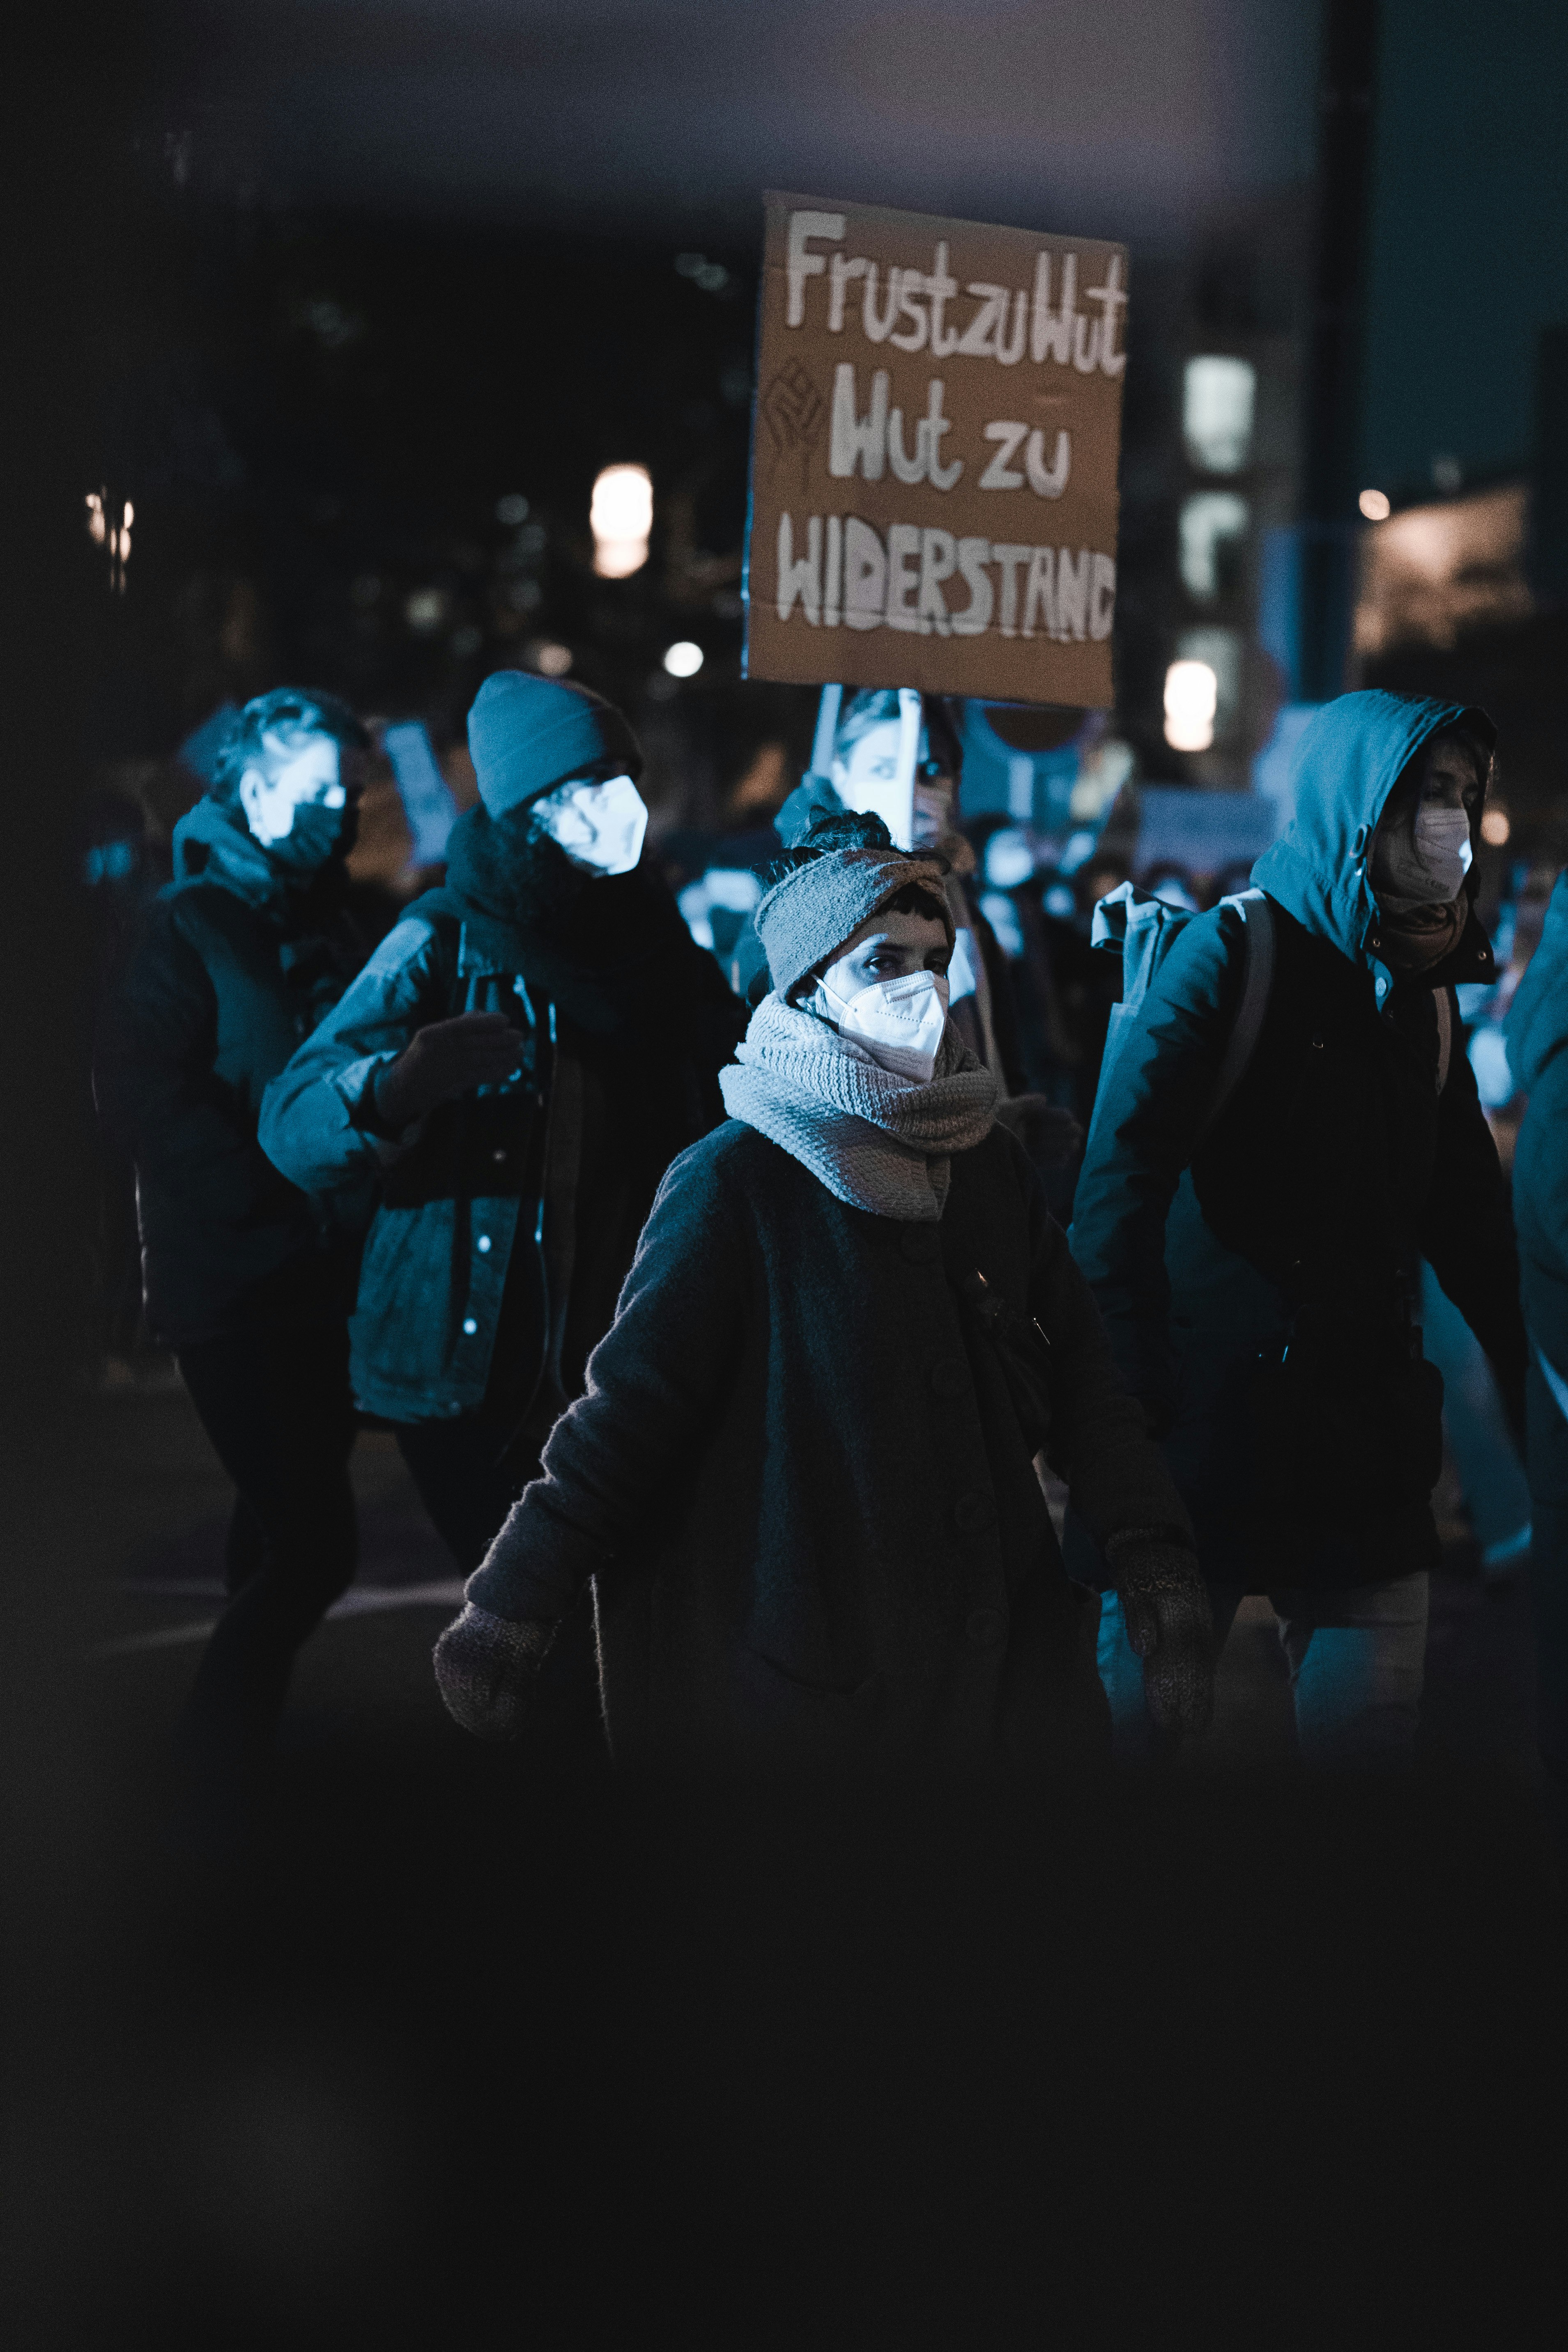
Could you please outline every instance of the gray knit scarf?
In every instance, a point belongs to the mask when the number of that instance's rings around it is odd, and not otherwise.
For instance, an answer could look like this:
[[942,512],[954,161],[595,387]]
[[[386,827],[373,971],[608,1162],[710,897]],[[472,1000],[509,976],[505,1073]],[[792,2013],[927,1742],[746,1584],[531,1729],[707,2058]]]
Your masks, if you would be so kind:
[[782,1000],[775,992],[758,1005],[732,1066],[721,1072],[721,1086],[729,1115],[754,1128],[806,1168],[837,1199],[874,1213],[906,1221],[936,1222],[942,1213],[950,1181],[950,1155],[981,1143],[994,1121],[998,1081],[963,1044],[950,1024],[943,1035],[931,1082],[919,1086],[888,1072],[817,1016]]

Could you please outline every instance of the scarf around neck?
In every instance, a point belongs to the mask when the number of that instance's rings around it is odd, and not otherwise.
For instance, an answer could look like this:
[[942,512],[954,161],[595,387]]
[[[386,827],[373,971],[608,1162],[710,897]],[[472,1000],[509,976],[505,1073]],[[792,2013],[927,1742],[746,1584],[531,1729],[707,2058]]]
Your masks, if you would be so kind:
[[932,1079],[923,1087],[894,1076],[816,1016],[771,993],[757,1007],[732,1066],[721,1072],[720,1084],[729,1116],[755,1129],[803,1165],[838,1200],[873,1213],[914,1223],[940,1221],[949,1189],[951,1154],[979,1145],[994,1123],[998,1081],[963,1044],[950,1024],[943,1034]]
[[448,838],[447,882],[405,911],[457,916],[499,968],[520,971],[585,1029],[599,1035],[644,1045],[661,1019],[708,991],[721,999],[728,995],[716,962],[693,942],[666,883],[647,864],[620,877],[591,876],[574,867],[550,836],[531,831],[531,811],[523,808],[493,821],[480,805],[458,817]]

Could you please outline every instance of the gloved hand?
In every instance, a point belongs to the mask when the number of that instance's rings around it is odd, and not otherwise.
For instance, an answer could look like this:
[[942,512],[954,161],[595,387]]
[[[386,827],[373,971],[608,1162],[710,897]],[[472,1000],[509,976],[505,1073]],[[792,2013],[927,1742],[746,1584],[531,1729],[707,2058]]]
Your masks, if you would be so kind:
[[1071,1111],[1058,1106],[1040,1094],[1025,1094],[1002,1100],[997,1107],[996,1120],[1016,1137],[1037,1169],[1053,1171],[1071,1164],[1081,1152],[1085,1131]]
[[476,1737],[496,1742],[517,1738],[526,1726],[541,1666],[559,1630],[556,1622],[504,1620],[469,1602],[440,1638],[434,1651],[435,1674],[443,1701],[458,1724]]
[[1144,1692],[1150,1716],[1157,1729],[1180,1735],[1202,1732],[1211,1719],[1214,1679],[1214,1628],[1209,1599],[1193,1551],[1164,1530],[1130,1530],[1109,1538],[1105,1553],[1121,1604],[1130,1645],[1143,1663]]

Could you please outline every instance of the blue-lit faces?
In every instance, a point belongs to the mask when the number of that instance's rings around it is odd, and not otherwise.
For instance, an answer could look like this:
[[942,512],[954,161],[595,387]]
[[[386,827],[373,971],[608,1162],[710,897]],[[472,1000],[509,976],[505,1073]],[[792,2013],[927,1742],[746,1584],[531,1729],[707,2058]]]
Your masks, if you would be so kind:
[[1452,735],[1436,737],[1390,795],[1377,830],[1373,856],[1373,887],[1384,898],[1404,898],[1415,904],[1443,905],[1457,900],[1472,861],[1474,838],[1485,792],[1475,754]]
[[289,863],[307,866],[323,862],[350,833],[361,786],[359,757],[323,733],[263,736],[263,760],[245,770],[237,794],[250,831],[258,843]]
[[633,870],[640,860],[648,812],[630,776],[623,774],[606,779],[571,778],[533,803],[535,824],[552,838],[571,863],[581,870],[601,876],[623,875]]
[[945,1026],[950,993],[947,973],[951,952],[945,928],[936,916],[889,911],[873,917],[846,941],[808,1000],[807,1007],[881,1066],[916,1084],[930,1084]]

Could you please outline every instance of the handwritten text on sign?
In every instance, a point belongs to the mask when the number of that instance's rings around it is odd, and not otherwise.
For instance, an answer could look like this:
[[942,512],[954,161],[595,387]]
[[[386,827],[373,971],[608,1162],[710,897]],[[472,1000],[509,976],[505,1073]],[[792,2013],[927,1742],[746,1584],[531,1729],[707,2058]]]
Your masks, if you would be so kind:
[[1109,707],[1116,575],[1117,469],[1128,285],[1124,248],[929,216],[773,194],[768,200],[748,575],[747,671],[753,677],[912,687],[993,698]]

